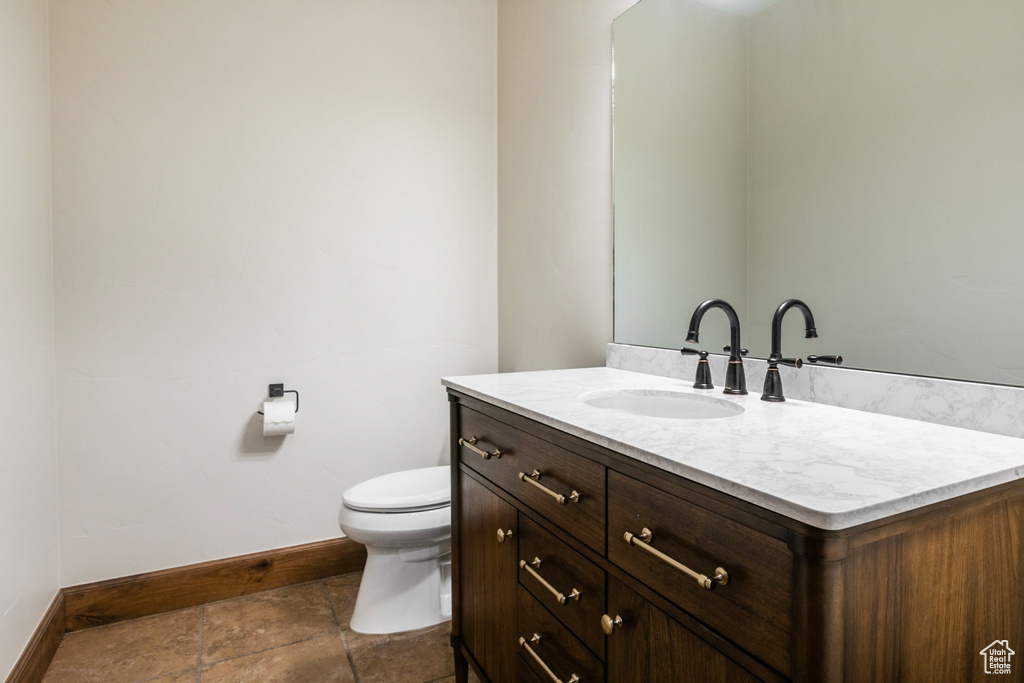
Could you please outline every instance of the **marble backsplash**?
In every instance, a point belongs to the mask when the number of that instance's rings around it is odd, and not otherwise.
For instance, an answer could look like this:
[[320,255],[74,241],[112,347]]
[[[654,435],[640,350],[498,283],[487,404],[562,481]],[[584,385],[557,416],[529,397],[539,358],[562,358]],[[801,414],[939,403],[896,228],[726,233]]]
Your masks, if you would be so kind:
[[[780,367],[785,396],[789,398],[1010,436],[1024,438],[1024,388],[894,374],[806,364],[802,369]],[[692,382],[698,359],[694,356],[684,356],[677,350],[608,343],[606,350],[606,367],[684,380]],[[748,393],[761,394],[767,364],[762,359],[746,359],[744,363]],[[713,381],[718,388],[724,384],[727,356],[714,355],[709,358]]]

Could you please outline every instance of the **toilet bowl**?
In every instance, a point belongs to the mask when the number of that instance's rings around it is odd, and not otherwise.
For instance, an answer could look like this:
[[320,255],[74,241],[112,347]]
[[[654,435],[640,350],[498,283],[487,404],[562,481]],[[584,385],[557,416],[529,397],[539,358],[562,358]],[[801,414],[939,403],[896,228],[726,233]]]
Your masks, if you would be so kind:
[[447,465],[398,472],[377,477],[358,484],[345,491],[338,523],[345,535],[366,546],[367,558],[350,626],[354,631],[376,634],[414,630],[443,622],[451,618],[451,542],[450,469]]

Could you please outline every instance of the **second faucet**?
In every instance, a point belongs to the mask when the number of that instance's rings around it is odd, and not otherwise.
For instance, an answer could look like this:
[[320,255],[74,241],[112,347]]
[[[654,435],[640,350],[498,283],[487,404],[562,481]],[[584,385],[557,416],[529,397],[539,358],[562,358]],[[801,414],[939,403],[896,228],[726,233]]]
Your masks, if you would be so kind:
[[[761,399],[770,402],[785,402],[783,392],[781,376],[778,369],[779,364],[797,368],[802,367],[803,361],[799,358],[783,358],[781,350],[782,322],[786,312],[793,308],[797,308],[802,312],[805,323],[805,338],[818,338],[814,318],[808,306],[802,301],[798,299],[787,299],[780,304],[773,317],[771,328],[771,352],[768,359],[768,365]],[[808,356],[811,362],[825,362],[837,365],[842,365],[842,356]]]

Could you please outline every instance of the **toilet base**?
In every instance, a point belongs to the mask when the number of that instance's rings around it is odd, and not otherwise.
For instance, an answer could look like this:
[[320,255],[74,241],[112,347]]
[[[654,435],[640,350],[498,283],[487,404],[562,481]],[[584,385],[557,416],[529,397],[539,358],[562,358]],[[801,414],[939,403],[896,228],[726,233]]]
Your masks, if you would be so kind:
[[350,626],[356,632],[371,634],[393,633],[423,628],[447,621],[451,618],[451,563],[450,540],[442,543],[413,548],[367,547],[367,557]]

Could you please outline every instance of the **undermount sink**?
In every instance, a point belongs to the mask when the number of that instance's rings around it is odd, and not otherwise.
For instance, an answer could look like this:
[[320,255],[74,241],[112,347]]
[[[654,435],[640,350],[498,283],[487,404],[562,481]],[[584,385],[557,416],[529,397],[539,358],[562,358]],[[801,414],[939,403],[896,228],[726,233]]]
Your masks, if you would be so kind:
[[588,392],[580,397],[583,402],[596,408],[650,417],[678,419],[711,419],[732,417],[744,413],[744,408],[737,403],[709,396],[661,390],[631,389]]

